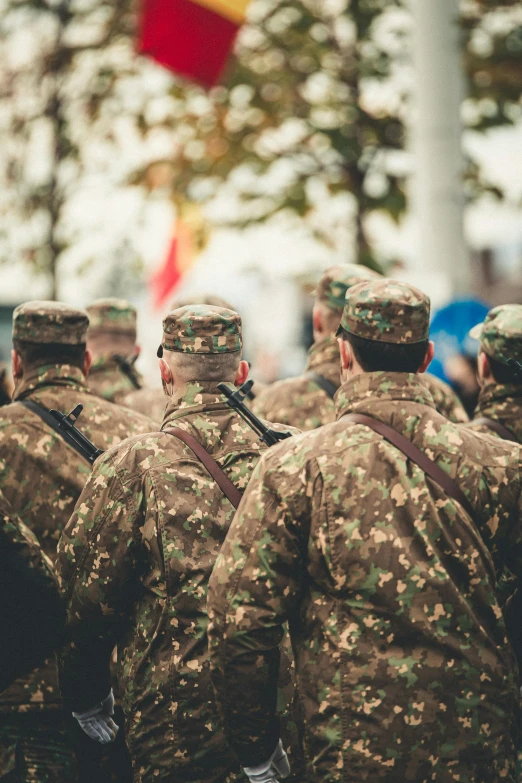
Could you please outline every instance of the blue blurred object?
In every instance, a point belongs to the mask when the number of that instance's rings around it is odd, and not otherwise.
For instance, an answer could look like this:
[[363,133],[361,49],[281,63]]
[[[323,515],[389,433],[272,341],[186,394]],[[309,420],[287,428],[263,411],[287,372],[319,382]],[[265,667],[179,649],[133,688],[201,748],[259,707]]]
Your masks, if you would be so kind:
[[490,308],[483,301],[476,299],[457,299],[435,313],[432,320],[430,338],[435,342],[435,357],[429,368],[430,373],[447,382],[452,383],[444,371],[444,364],[448,359],[456,354],[461,354],[475,358],[478,350],[478,341],[469,337],[469,330],[484,320]]

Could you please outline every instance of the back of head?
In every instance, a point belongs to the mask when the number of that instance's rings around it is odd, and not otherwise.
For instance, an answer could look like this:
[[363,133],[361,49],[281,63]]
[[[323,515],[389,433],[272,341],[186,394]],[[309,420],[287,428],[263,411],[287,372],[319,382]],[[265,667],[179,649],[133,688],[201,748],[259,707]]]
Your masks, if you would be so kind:
[[72,365],[82,368],[85,356],[86,338],[89,321],[87,313],[80,309],[74,308],[59,302],[47,301],[32,301],[23,304],[16,308],[13,314],[13,329],[12,336],[14,349],[19,355],[26,369],[52,364],[57,365]]
[[492,376],[497,383],[505,385],[522,385],[522,305],[516,304],[509,304],[494,308],[488,314],[484,322],[473,328],[470,332],[470,336],[479,340],[481,350],[488,358]]
[[188,305],[170,312],[163,321],[163,339],[158,351],[158,356],[165,359],[176,379],[186,383],[194,381],[226,381],[234,378],[242,358],[242,324],[240,315],[233,310],[211,305]]
[[385,278],[361,283],[348,290],[338,335],[351,344],[356,360],[364,372],[382,371],[416,373],[421,366],[429,348],[430,299],[419,290],[408,284]]
[[360,282],[380,278],[377,273],[366,267],[354,264],[346,264],[329,267],[323,274],[317,286],[315,293],[316,304],[315,308],[320,310],[325,331],[334,334],[338,328],[345,302],[346,294],[349,289]]
[[90,324],[88,334],[88,346],[95,358],[117,354],[127,355],[133,352],[135,348],[137,333],[137,312],[135,307],[125,299],[111,298],[98,299],[87,307]]

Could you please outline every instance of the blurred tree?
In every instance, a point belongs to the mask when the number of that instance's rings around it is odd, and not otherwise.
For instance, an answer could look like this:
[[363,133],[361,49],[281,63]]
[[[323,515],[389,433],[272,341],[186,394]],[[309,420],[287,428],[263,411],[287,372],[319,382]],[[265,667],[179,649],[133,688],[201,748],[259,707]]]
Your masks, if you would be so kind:
[[284,209],[308,219],[316,234],[329,245],[335,243],[336,223],[353,221],[354,258],[373,267],[377,263],[368,236],[368,218],[378,209],[398,220],[405,206],[404,184],[403,121],[406,110],[406,88],[399,75],[407,52],[406,36],[409,17],[398,0],[254,0],[250,23],[241,30],[236,50],[236,61],[230,66],[225,87],[217,87],[207,94],[192,87],[176,86],[172,93],[182,107],[178,121],[174,179],[175,188],[199,199],[213,198],[220,190],[235,198],[235,209],[224,220],[231,225],[268,219]]
[[[520,122],[522,114],[522,7],[519,0],[461,0],[462,21],[464,38],[465,68],[467,80],[467,95],[464,105],[464,121],[468,129],[483,133],[495,128]],[[487,192],[500,199],[505,195],[497,184],[486,180],[477,162],[471,159],[468,168],[466,186],[468,199],[474,200]]]

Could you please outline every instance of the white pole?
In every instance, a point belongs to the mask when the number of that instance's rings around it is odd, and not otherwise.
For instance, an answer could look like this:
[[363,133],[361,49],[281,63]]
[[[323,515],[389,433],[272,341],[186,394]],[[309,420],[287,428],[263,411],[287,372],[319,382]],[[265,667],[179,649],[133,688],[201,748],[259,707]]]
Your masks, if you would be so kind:
[[415,113],[411,131],[414,157],[414,173],[412,193],[412,210],[417,226],[417,262],[420,268],[431,274],[439,273],[447,278],[449,291],[454,294],[464,293],[469,285],[469,259],[464,237],[463,221],[464,201],[462,182],[463,162],[460,112],[463,93],[463,79],[461,54],[459,45],[458,0],[411,0],[414,16]]

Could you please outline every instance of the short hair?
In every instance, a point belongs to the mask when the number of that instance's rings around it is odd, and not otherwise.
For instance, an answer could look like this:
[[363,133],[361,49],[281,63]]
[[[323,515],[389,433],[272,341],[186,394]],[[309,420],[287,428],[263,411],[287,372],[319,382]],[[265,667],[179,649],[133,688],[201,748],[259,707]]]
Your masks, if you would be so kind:
[[49,364],[62,365],[71,365],[83,369],[85,358],[86,346],[84,343],[75,345],[50,343],[51,344],[34,343],[26,341],[14,340],[13,345],[16,352],[20,355],[23,365],[28,368],[34,368]]
[[495,359],[486,354],[488,360],[492,375],[496,383],[504,385],[513,385],[522,386],[522,373],[517,369]]
[[381,371],[388,372],[417,373],[426,355],[429,345],[429,339],[417,343],[405,344],[386,343],[367,339],[353,334],[341,327],[339,334],[343,340],[350,343],[357,361],[365,372],[376,372]]
[[178,372],[184,381],[194,381],[198,380],[209,381],[225,381],[231,379],[237,372],[242,356],[240,351],[214,354],[209,354],[178,352],[164,350],[163,355],[167,360],[173,371]]

